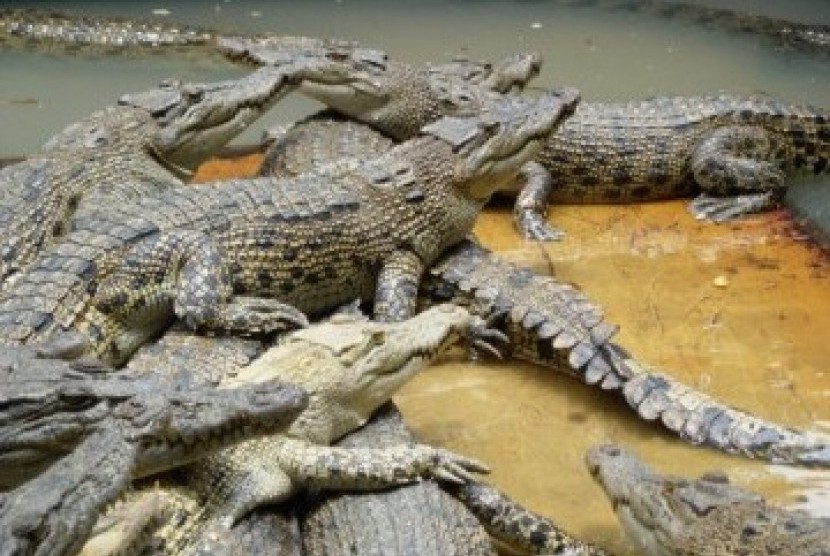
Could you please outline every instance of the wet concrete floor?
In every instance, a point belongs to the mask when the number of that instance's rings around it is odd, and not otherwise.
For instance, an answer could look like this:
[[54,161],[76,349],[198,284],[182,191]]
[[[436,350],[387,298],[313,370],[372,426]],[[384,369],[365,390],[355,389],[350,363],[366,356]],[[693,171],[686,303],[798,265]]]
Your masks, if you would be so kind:
[[[687,213],[683,201],[631,206],[563,206],[552,209],[548,218],[568,233],[563,241],[545,246],[522,241],[513,231],[508,207],[488,209],[475,229],[479,239],[505,257],[578,285],[605,309],[609,321],[622,326],[617,340],[637,357],[664,370],[668,374],[722,400],[772,420],[830,435],[830,310],[830,259],[794,228],[783,210],[720,226],[698,222]],[[661,471],[694,476],[710,469],[724,469],[737,483],[761,492],[776,502],[830,516],[830,474],[753,462],[686,445],[655,426],[641,421],[617,398],[549,370],[513,361],[494,363],[469,362],[454,353],[407,385],[396,399],[419,439],[485,460],[494,470],[488,480],[528,506],[555,520],[573,534],[624,556],[633,556],[600,489],[594,485],[582,462],[584,451],[593,444],[611,441],[627,446]],[[198,180],[254,173],[258,158],[252,156],[232,161],[222,160],[204,166]]]

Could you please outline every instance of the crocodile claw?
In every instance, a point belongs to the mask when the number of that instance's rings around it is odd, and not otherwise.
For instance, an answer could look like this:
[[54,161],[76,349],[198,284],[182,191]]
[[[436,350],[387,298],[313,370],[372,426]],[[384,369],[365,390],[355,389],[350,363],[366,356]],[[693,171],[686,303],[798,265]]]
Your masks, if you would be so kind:
[[517,229],[524,239],[547,242],[560,240],[566,235],[565,232],[554,227],[547,223],[542,215],[535,212],[525,211],[517,212],[516,219],[516,225]]
[[439,480],[455,484],[463,484],[476,481],[476,479],[472,473],[478,473],[482,474],[491,472],[489,467],[474,459],[459,455],[447,450],[435,448],[429,448],[433,453],[431,457],[431,466],[427,471],[427,475]]
[[504,346],[509,345],[509,337],[499,329],[492,327],[493,322],[498,319],[501,315],[497,314],[492,314],[487,319],[475,318],[467,331],[466,336],[468,344],[468,351],[471,359],[478,359],[480,354],[485,352],[499,359],[503,357],[502,349],[493,344]]
[[703,193],[689,203],[688,208],[692,215],[699,220],[707,220],[718,223],[722,223],[749,214],[762,211],[770,207],[774,201],[774,196],[772,192],[726,197],[716,197]]
[[309,320],[303,312],[292,306],[272,299],[247,297],[240,296],[235,298],[228,308],[230,328],[245,331],[250,334],[266,334],[309,326]]

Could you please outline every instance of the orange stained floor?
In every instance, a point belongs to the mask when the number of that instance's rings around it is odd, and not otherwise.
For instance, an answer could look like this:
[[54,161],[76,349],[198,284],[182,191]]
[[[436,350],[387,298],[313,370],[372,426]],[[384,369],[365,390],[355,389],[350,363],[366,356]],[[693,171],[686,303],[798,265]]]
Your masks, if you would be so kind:
[[[489,208],[481,217],[475,231],[481,241],[505,257],[577,285],[604,308],[609,321],[621,325],[618,341],[637,357],[718,398],[775,421],[830,435],[830,259],[795,230],[782,210],[720,226],[694,221],[680,201],[632,206],[554,207],[548,218],[568,233],[563,241],[545,245],[523,242],[513,231],[508,207]],[[830,472],[805,471],[753,462],[686,445],[651,424],[643,422],[614,397],[547,369],[512,361],[489,364],[467,362],[454,355],[418,376],[396,398],[410,425],[423,440],[481,459],[494,469],[489,480],[525,505],[550,517],[573,534],[622,555],[633,556],[604,497],[583,467],[582,456],[590,445],[611,440],[627,446],[661,471],[690,475],[717,468],[727,471],[738,484],[748,486],[781,503],[830,516]],[[260,159],[254,155],[231,160],[217,160],[202,167],[197,181],[253,174]]]

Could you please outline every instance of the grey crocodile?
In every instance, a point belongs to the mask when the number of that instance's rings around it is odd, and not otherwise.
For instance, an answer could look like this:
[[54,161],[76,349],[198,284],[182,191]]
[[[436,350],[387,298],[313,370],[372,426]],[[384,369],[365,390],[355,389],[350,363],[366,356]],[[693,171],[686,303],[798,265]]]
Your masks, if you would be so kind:
[[24,346],[5,348],[0,356],[0,464],[3,468],[0,489],[14,488],[0,495],[0,555],[69,554],[80,546],[99,512],[126,488],[131,478],[141,477],[186,464],[247,438],[284,429],[307,405],[306,393],[274,377],[267,367],[223,390],[199,380],[183,366],[168,382],[151,372],[116,371],[89,360],[70,359],[84,349],[75,338],[62,337],[47,345],[31,349]]
[[98,194],[105,195],[114,202],[129,202],[136,197],[182,184],[181,178],[191,175],[193,169],[244,129],[290,89],[287,74],[279,69],[275,71],[258,71],[240,80],[215,83],[189,83],[167,82],[149,91],[124,95],[118,103],[66,128],[48,140],[41,151],[22,162],[0,169],[0,279],[4,280],[28,266],[44,248],[69,231],[70,221],[76,210]]
[[191,327],[247,334],[266,334],[307,323],[300,311],[316,315],[358,297],[375,298],[375,316],[394,321],[413,314],[417,283],[424,269],[447,247],[463,239],[492,191],[513,178],[518,168],[537,152],[545,138],[577,101],[578,95],[570,89],[535,100],[503,99],[473,118],[445,118],[426,128],[423,135],[401,145],[372,161],[344,161],[293,180],[234,180],[215,186],[175,188],[121,207],[105,207],[73,222],[74,231],[43,256],[0,297],[0,334],[6,343],[26,343],[63,327],[72,327],[87,336],[95,352],[108,361],[121,362],[143,341],[163,330],[175,313]]
[[[824,109],[789,105],[769,98],[714,96],[710,97],[668,97],[624,103],[581,103],[574,114],[553,133],[538,157],[522,171],[523,183],[515,207],[516,224],[525,237],[551,241],[563,236],[544,219],[548,202],[587,203],[628,203],[699,195],[689,207],[697,217],[720,221],[772,207],[786,189],[786,175],[802,172],[819,174],[830,171],[830,113]],[[454,113],[478,102],[484,93],[479,85],[451,79],[453,102],[447,103],[446,75],[391,61],[365,84],[354,81],[352,89],[308,83],[299,89],[344,115],[364,123],[399,141],[447,111]],[[356,123],[310,121],[296,126],[276,145],[266,159],[283,156],[286,150],[322,157],[326,149],[334,157],[332,136],[355,132]],[[278,58],[279,42],[251,45],[247,55],[265,65]]]
[[742,555],[765,556],[827,556],[830,552],[830,519],[813,517],[802,511],[792,511],[768,505],[761,496],[730,484],[725,474],[711,473],[694,480],[658,474],[619,447],[608,445],[591,449],[586,456],[587,466],[609,499],[630,541],[646,556],[738,556]]
[[[311,404],[285,433],[240,444],[191,466],[185,474],[186,487],[198,500],[198,510],[185,520],[176,519],[156,534],[164,538],[164,554],[217,554],[232,524],[258,506],[284,501],[302,489],[374,490],[413,482],[428,477],[459,484],[471,479],[470,473],[487,471],[482,464],[441,449],[420,444],[400,443],[390,446],[365,448],[330,447],[332,442],[364,424],[377,407],[386,402],[397,389],[447,347],[462,338],[486,336],[486,329],[463,308],[442,304],[399,323],[379,323],[342,315],[334,317],[331,321],[291,333],[249,365],[234,372],[234,381],[242,380],[263,365],[280,366],[284,380],[297,384],[309,392]],[[129,365],[142,365],[140,354]]]

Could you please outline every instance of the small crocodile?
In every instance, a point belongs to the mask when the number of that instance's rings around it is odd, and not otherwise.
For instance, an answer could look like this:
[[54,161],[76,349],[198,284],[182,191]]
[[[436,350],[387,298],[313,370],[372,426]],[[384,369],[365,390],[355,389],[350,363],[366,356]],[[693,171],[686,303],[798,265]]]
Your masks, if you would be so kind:
[[95,113],[83,120],[73,124],[51,138],[40,152],[23,161],[0,170],[0,280],[4,280],[28,266],[42,250],[68,231],[71,217],[86,200],[98,193],[116,202],[130,202],[133,197],[183,184],[180,178],[191,175],[193,169],[240,132],[290,89],[282,70],[258,72],[239,80],[215,83],[189,83],[167,82],[149,91],[124,95],[116,105]]
[[0,489],[15,488],[0,495],[0,555],[63,554],[77,550],[101,509],[127,487],[130,478],[145,476],[179,466],[253,436],[283,430],[306,407],[307,395],[265,370],[222,390],[198,380],[183,366],[173,378],[163,382],[156,373],[109,369],[89,360],[55,359],[83,351],[76,338],[60,337],[51,344],[33,348],[18,346],[4,349],[0,355],[0,475]]
[[[327,322],[288,334],[254,362],[234,372],[234,380],[242,380],[263,365],[282,368],[281,377],[309,391],[310,405],[286,432],[243,443],[198,462],[185,471],[185,487],[198,500],[198,509],[185,519],[180,516],[156,534],[164,539],[163,554],[216,554],[232,524],[258,506],[280,502],[304,489],[373,490],[409,483],[428,477],[453,483],[471,480],[470,473],[487,471],[482,464],[438,448],[405,442],[383,447],[331,447],[332,442],[363,425],[378,407],[387,401],[395,391],[446,348],[461,338],[488,338],[489,331],[463,308],[442,304],[398,323],[378,323],[339,314]],[[143,365],[140,353],[128,364],[132,367]]]
[[[572,203],[633,202],[685,197],[700,193],[689,207],[697,217],[720,221],[771,207],[786,189],[785,176],[798,171],[819,174],[830,170],[830,114],[826,110],[787,104],[767,98],[720,96],[703,97],[667,97],[624,103],[581,102],[573,115],[551,135],[540,155],[522,171],[524,181],[515,206],[516,224],[526,238],[555,240],[563,235],[543,219],[548,201]],[[414,130],[447,112],[458,111],[464,97],[473,105],[482,94],[480,85],[453,80],[453,102],[446,103],[446,76],[390,60],[386,68],[371,76],[368,83],[353,82],[352,89],[308,83],[299,89],[340,113],[365,123],[397,141],[407,138]],[[318,154],[332,147],[331,135],[353,132],[356,124],[312,122],[314,129],[291,132],[274,148],[275,157],[287,150]],[[268,64],[278,55],[265,48],[269,43],[248,50],[253,60]],[[269,47],[278,52],[281,47],[277,41]]]
[[513,178],[519,167],[535,154],[547,136],[579,99],[576,91],[566,90],[536,99],[503,98],[478,115],[465,118],[445,118],[427,127],[421,136],[400,145],[372,161],[345,160],[293,180],[233,180],[220,185],[177,188],[118,207],[108,207],[73,222],[74,231],[49,250],[0,297],[0,334],[6,343],[26,343],[62,327],[72,327],[86,335],[98,355],[111,362],[122,362],[138,345],[164,328],[175,313],[191,327],[247,334],[265,334],[307,323],[298,310],[316,315],[358,297],[375,298],[375,316],[396,321],[413,313],[417,286],[424,269],[449,246],[463,239],[472,227],[479,210],[497,187]]
[[0,47],[7,49],[20,49],[38,52],[58,52],[94,54],[131,54],[171,53],[199,49],[206,58],[216,51],[213,45],[216,35],[215,31],[190,25],[178,25],[160,21],[78,14],[53,10],[30,8],[2,8],[0,12]]
[[813,517],[802,511],[792,511],[768,505],[761,496],[730,484],[723,473],[709,473],[696,480],[660,475],[617,446],[607,445],[593,448],[586,455],[587,466],[612,503],[615,512],[631,542],[646,556],[827,556],[830,552],[830,519]]

